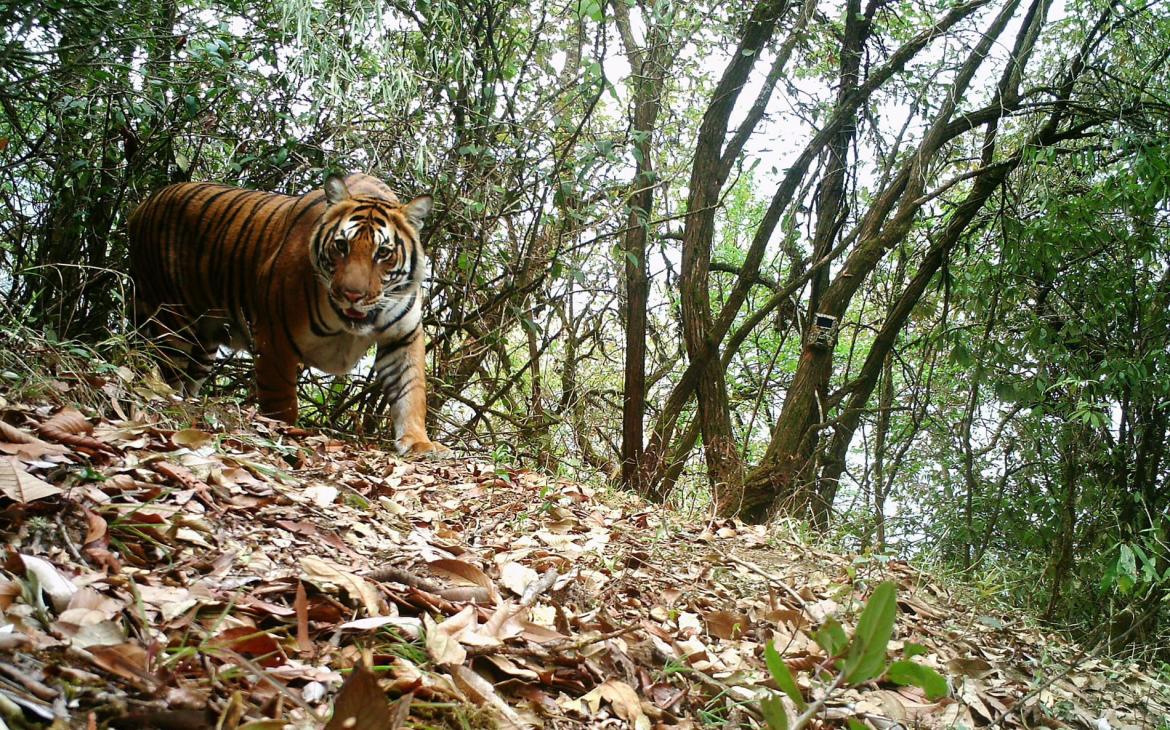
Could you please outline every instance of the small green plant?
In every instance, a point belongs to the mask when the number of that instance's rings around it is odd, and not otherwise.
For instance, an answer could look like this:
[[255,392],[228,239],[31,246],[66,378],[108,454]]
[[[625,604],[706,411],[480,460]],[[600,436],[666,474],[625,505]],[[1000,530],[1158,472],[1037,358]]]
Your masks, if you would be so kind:
[[895,584],[888,581],[878,585],[864,607],[851,641],[839,623],[830,619],[813,635],[816,641],[835,661],[838,672],[821,698],[811,705],[806,702],[791,672],[770,641],[765,648],[765,660],[769,673],[776,685],[795,705],[801,715],[791,721],[779,695],[772,693],[760,700],[760,710],[770,730],[799,730],[808,724],[835,690],[842,685],[856,685],[882,676],[896,684],[920,686],[932,701],[948,694],[947,680],[933,669],[911,661],[912,656],[923,653],[923,648],[915,644],[907,644],[906,659],[886,663],[886,652],[893,630],[897,609]]
[[[417,666],[426,666],[431,662],[426,650],[423,637],[413,641],[406,637],[397,629],[391,626],[384,626],[379,633],[379,638],[388,639],[388,643],[379,645],[378,650],[401,658]],[[389,667],[380,667],[374,666],[375,671],[387,671]]]
[[680,660],[674,659],[668,659],[660,671],[660,679],[665,679],[673,675],[681,675],[691,673],[691,668]]
[[515,462],[515,458],[511,446],[507,444],[501,443],[493,448],[491,455],[495,470],[497,476],[510,481],[509,465]]

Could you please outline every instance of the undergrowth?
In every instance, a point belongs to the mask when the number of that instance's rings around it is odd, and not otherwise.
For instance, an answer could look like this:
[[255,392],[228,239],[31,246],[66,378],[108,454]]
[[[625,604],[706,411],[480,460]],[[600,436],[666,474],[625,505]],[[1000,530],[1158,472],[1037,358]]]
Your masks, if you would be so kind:
[[148,414],[163,427],[181,429],[189,426],[205,424],[226,429],[245,427],[254,416],[247,411],[245,400],[224,397],[182,398],[162,380],[152,354],[155,345],[132,330],[111,334],[106,339],[91,343],[74,340],[58,340],[50,333],[33,329],[9,319],[0,323],[0,376],[7,399],[57,407],[72,407],[105,417],[136,420]]
[[[158,345],[122,319],[104,339],[92,342],[58,339],[53,333],[23,325],[15,313],[0,308],[0,380],[9,399],[83,409],[91,414],[137,421],[147,413],[162,427],[179,429],[198,425],[228,431],[242,431],[254,422],[257,413],[250,356],[245,352],[218,357],[198,397],[183,396],[164,382],[158,367]],[[354,393],[361,389],[357,378],[324,376],[315,373],[299,379],[298,395],[302,405],[299,423],[340,439],[360,438],[383,445],[391,444],[391,430],[377,418],[359,418]],[[351,412],[338,414],[346,404]]]

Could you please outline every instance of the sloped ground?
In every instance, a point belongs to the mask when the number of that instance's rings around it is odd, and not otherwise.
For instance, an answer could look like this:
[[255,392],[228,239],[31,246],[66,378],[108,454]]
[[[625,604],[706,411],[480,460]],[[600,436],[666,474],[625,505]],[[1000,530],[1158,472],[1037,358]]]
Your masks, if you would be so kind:
[[[762,724],[759,698],[778,694],[763,661],[764,642],[773,641],[809,703],[824,700],[805,718],[806,727],[1020,727],[1165,728],[1168,690],[1139,667],[1098,660],[1015,619],[991,616],[959,603],[910,567],[826,554],[767,530],[726,522],[691,524],[627,496],[466,456],[411,463],[372,446],[344,442],[256,419],[232,430],[165,428],[163,418],[146,410],[104,420],[0,390],[0,526],[8,549],[0,579],[0,719],[10,727],[304,728],[483,727],[745,727]],[[930,702],[921,689],[881,680],[830,691],[833,661],[812,637],[833,617],[851,633],[865,597],[884,578],[897,581],[899,611],[889,659],[910,655],[949,678],[948,696]],[[127,402],[129,373],[87,378],[85,394],[105,393],[114,412]],[[343,681],[351,675],[335,720],[329,718]],[[72,386],[63,381],[52,399],[68,403]],[[783,697],[791,721],[802,713]],[[363,660],[376,674],[350,671]]]

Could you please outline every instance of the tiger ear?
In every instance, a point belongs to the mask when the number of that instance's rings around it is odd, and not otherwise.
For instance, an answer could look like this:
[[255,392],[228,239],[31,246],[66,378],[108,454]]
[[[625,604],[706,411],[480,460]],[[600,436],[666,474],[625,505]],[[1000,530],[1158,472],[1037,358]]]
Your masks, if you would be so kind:
[[329,205],[334,205],[350,198],[350,193],[342,178],[336,175],[330,175],[325,179],[324,186],[325,195]]
[[425,218],[429,213],[432,207],[433,201],[432,196],[428,195],[424,195],[414,199],[403,207],[403,211],[407,217],[408,221],[417,229],[421,228],[423,222]]

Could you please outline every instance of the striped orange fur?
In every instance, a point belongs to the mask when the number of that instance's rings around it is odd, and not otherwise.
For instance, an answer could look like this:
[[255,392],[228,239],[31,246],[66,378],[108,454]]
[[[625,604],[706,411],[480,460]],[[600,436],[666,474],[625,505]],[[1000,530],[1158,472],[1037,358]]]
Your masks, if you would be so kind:
[[386,184],[366,174],[353,174],[343,178],[329,176],[322,189],[297,197],[206,183],[182,183],[162,189],[137,206],[129,221],[131,268],[136,287],[136,311],[151,321],[168,356],[163,364],[168,380],[192,394],[199,389],[221,344],[253,352],[259,402],[263,413],[293,423],[297,417],[296,380],[300,364],[332,373],[348,373],[373,344],[378,346],[373,374],[389,401],[397,446],[401,452],[424,452],[437,448],[425,431],[426,406],[421,301],[426,262],[418,231],[432,204],[427,195],[402,204]]

